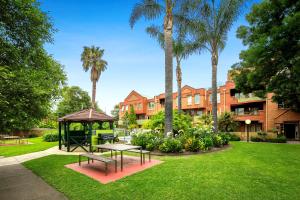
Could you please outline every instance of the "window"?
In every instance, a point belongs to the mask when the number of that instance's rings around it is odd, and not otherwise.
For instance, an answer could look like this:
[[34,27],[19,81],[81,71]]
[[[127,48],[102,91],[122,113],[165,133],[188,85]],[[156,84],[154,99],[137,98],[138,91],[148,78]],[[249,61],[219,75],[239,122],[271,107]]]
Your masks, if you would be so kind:
[[176,97],[176,99],[174,101],[175,106],[178,106],[178,97]]
[[197,94],[195,96],[195,104],[200,104],[200,96],[201,95]]
[[153,110],[155,105],[154,102],[149,102],[148,104],[148,108],[149,110]]
[[187,105],[192,105],[192,96],[188,96],[187,99]]
[[196,114],[198,116],[202,116],[203,115],[203,111],[197,111]]
[[122,110],[124,113],[125,107],[125,106],[122,106]]
[[126,111],[128,111],[128,105],[126,105]]
[[[220,93],[217,93],[217,103],[220,103]],[[209,101],[212,102],[212,93],[209,97]]]
[[244,108],[236,108],[235,110],[235,114],[238,115],[244,115]]
[[142,105],[143,104],[139,103],[137,105],[137,110],[141,110],[142,109]]

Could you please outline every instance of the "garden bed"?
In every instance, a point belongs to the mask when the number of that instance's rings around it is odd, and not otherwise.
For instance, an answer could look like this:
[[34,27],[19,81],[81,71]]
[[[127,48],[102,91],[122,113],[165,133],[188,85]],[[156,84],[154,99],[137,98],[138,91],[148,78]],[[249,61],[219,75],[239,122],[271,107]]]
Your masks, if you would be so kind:
[[230,148],[231,148],[231,145],[229,144],[227,145],[222,146],[224,147],[218,147],[220,148],[215,147],[209,150],[205,151],[192,152],[183,150],[183,152],[171,153],[165,153],[158,150],[151,151],[151,155],[160,156],[183,156],[194,155],[208,153],[220,151]]

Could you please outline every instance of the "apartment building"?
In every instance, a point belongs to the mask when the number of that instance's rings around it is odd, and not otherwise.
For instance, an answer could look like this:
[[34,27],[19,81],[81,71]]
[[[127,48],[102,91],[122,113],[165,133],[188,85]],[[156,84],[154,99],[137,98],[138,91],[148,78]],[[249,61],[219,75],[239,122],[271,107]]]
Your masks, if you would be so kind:
[[[224,85],[219,87],[217,96],[218,106],[218,114],[225,112],[233,112],[235,115],[235,119],[240,123],[239,130],[241,132],[246,132],[245,120],[250,118],[251,122],[249,127],[251,132],[265,131],[270,132],[277,130],[286,135],[287,139],[300,139],[300,113],[296,113],[280,104],[272,102],[272,94],[268,94],[266,98],[262,99],[251,94],[245,95],[236,90],[234,82],[228,76],[228,80]],[[143,121],[148,119],[153,115],[162,110],[164,110],[165,98],[165,94],[160,94],[151,98],[147,98],[135,91],[132,91],[120,104],[120,118],[121,120],[126,111],[129,111],[131,105],[133,106],[140,126],[143,122]],[[186,85],[182,89],[182,110],[186,113],[192,116],[200,116],[203,114],[210,114],[212,109],[211,96],[212,91],[210,89],[196,88]],[[173,109],[177,109],[177,91],[173,95]]]

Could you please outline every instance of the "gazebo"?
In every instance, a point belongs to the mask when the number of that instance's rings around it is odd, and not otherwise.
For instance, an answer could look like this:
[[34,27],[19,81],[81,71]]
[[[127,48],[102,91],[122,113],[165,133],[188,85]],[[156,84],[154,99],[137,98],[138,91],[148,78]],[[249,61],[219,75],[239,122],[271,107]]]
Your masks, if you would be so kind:
[[[64,144],[67,149],[68,152],[73,151],[79,147],[83,149],[88,152],[88,150],[83,146],[89,146],[89,152],[93,151],[92,150],[92,127],[94,123],[98,123],[101,126],[103,122],[109,122],[111,129],[113,129],[113,124],[114,120],[115,119],[110,116],[105,114],[106,113],[99,112],[94,109],[86,109],[81,111],[70,114],[67,115],[58,119],[59,125],[59,148],[61,151],[62,145],[62,141],[64,141]],[[73,123],[81,123],[83,127],[83,130],[76,130],[70,131],[70,124],[72,124]],[[64,137],[62,137],[62,126],[64,129]],[[71,149],[71,145],[75,146],[73,147],[75,148]]]

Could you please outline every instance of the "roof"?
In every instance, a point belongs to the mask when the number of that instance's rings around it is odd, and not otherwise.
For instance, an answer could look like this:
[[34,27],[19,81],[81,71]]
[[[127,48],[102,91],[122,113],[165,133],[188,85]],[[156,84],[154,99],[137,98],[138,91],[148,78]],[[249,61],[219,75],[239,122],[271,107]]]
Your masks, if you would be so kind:
[[82,122],[89,121],[87,122],[100,121],[104,122],[107,121],[114,121],[114,118],[104,113],[96,111],[95,109],[86,109],[81,111],[80,111],[70,114],[67,115],[58,119],[59,122],[63,121],[78,122]]

